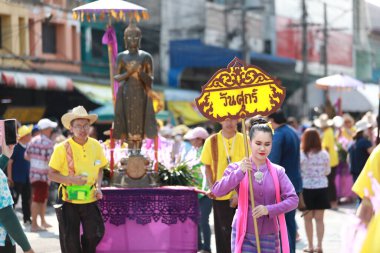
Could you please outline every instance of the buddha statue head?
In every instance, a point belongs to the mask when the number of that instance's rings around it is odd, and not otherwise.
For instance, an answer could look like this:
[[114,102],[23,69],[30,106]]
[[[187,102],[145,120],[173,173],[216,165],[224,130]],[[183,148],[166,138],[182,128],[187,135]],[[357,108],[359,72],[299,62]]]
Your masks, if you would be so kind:
[[135,22],[131,21],[127,28],[124,31],[124,36],[125,46],[127,50],[131,51],[135,51],[139,49],[140,48],[141,38],[142,37],[141,30],[137,27]]

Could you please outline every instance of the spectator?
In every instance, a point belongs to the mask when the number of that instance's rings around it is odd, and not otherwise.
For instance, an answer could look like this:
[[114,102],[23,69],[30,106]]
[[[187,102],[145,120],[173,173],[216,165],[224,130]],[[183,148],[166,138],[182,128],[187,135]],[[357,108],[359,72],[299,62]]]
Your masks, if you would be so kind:
[[335,183],[336,169],[339,163],[339,161],[337,149],[333,130],[331,126],[333,125],[333,121],[329,119],[328,114],[321,114],[318,119],[314,120],[315,125],[322,130],[322,148],[329,153],[330,161],[331,172],[328,176],[328,194],[331,207],[333,210],[337,210],[338,206],[337,201],[337,195]]
[[11,253],[15,253],[16,249],[14,243],[14,241],[21,246],[22,250],[27,253],[34,253],[16,215],[12,207],[13,201],[7,182],[7,178],[3,172],[3,171],[7,165],[7,163],[13,152],[13,146],[6,146],[4,138],[1,138],[2,153],[0,156],[0,223],[0,252]]
[[18,201],[20,195],[21,195],[22,205],[23,218],[24,224],[29,225],[31,224],[31,208],[30,206],[31,188],[29,176],[30,172],[30,162],[24,158],[27,145],[30,141],[32,137],[31,134],[33,125],[29,126],[24,125],[18,128],[18,143],[15,145],[13,153],[10,159],[9,159],[7,168],[8,182],[9,186],[13,188],[13,197],[14,205],[16,205]]
[[[48,183],[48,163],[54,147],[54,142],[50,139],[53,129],[57,127],[58,124],[46,118],[39,120],[37,125],[40,133],[32,139],[25,152],[25,158],[30,161],[30,180],[32,187],[32,203],[31,207],[32,217],[32,221],[31,232],[38,232],[50,227],[52,226],[46,222],[45,217],[48,195],[49,184]],[[41,222],[41,226],[38,225],[37,220],[37,216],[40,216]]]
[[[205,129],[201,127],[197,127],[190,130],[184,135],[184,139],[190,141],[192,146],[189,151],[183,150],[182,161],[192,165],[192,174],[196,181],[195,186],[199,189],[205,191],[209,191],[205,174],[205,169],[204,165],[200,162],[200,157],[203,147],[205,140],[209,135]],[[198,225],[198,250],[202,253],[211,253],[211,231],[209,223],[209,216],[211,212],[212,208],[212,200],[204,195],[198,194],[198,198],[201,216]]]
[[[301,147],[301,171],[303,183],[303,195],[307,210],[303,213],[306,233],[308,242],[308,247],[304,249],[304,252],[322,252],[322,243],[324,232],[324,210],[330,208],[330,205],[327,192],[328,182],[327,176],[330,172],[329,154],[324,150],[322,150],[320,137],[318,131],[314,128],[308,128],[302,136]],[[315,220],[317,237],[317,247],[314,249],[313,238],[313,219]]]
[[354,137],[354,143],[350,147],[348,151],[349,155],[350,171],[353,177],[354,183],[355,183],[362,170],[363,169],[368,158],[374,147],[369,139],[370,137],[366,132],[367,128],[368,130],[372,125],[362,119],[355,124],[356,130]]
[[[272,162],[285,168],[285,172],[294,186],[296,193],[299,194],[302,190],[302,182],[300,170],[300,140],[294,129],[287,124],[287,120],[283,111],[279,109],[278,111],[268,116],[269,122],[271,122],[274,129],[274,132],[272,150],[268,157]],[[285,214],[285,216],[288,233],[290,248],[290,252],[294,253],[295,250],[297,227],[295,219],[296,210],[293,210]]]

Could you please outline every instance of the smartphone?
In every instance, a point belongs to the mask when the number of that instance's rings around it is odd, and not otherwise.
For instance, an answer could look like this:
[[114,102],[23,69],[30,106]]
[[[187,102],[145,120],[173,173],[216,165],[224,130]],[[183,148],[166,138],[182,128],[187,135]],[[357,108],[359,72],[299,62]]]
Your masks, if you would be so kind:
[[13,145],[17,143],[17,134],[16,125],[17,127],[16,120],[14,119],[9,119],[5,120],[0,120],[0,128],[1,138],[4,138],[5,140],[6,145]]

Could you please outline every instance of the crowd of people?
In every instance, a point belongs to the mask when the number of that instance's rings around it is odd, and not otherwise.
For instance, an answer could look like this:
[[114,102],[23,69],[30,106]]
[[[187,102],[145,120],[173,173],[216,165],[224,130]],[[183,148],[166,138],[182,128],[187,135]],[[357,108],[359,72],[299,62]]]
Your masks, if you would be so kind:
[[[256,252],[260,242],[261,252],[295,252],[299,226],[304,226],[308,244],[303,252],[323,252],[324,218],[326,209],[337,210],[340,203],[349,201],[361,203],[358,214],[366,224],[370,223],[374,211],[370,195],[364,193],[371,185],[367,172],[372,171],[375,179],[379,180],[380,172],[374,164],[378,159],[379,148],[375,148],[376,121],[370,112],[356,121],[348,114],[331,118],[325,113],[310,122],[300,125],[294,117],[286,118],[284,111],[280,110],[266,117],[256,117],[246,120],[247,137],[238,131],[239,121],[228,119],[220,123],[220,131],[216,132],[210,124],[191,128],[184,125],[173,126],[157,121],[158,133],[157,140],[145,139],[140,152],[153,161],[172,167],[180,163],[187,163],[194,179],[193,185],[204,193],[198,195],[200,217],[198,227],[198,252],[211,252],[211,228],[209,222],[211,211],[214,217],[214,230],[217,252]],[[13,234],[21,229],[20,225],[10,228],[1,212],[6,211],[6,217],[14,217],[13,208],[21,197],[21,202],[24,226],[30,226],[30,232],[40,232],[52,227],[45,221],[45,216],[51,185],[59,185],[58,195],[65,204],[56,209],[59,224],[61,252],[94,252],[104,233],[104,225],[96,201],[102,198],[101,188],[104,168],[110,159],[108,153],[110,142],[98,140],[98,133],[94,127],[97,116],[88,113],[81,105],[62,116],[61,122],[68,135],[63,135],[58,123],[46,118],[41,120],[35,125],[23,125],[18,127],[18,141],[14,148],[2,145],[1,167],[1,187],[8,190],[2,192],[0,211],[0,248],[14,248],[14,242],[18,243],[25,252],[33,252],[24,233],[18,232],[18,237]],[[303,212],[304,224],[296,224],[295,216],[299,198],[305,201],[306,208]],[[127,155],[128,144],[118,141],[115,148]],[[313,242],[314,232],[313,221],[314,219],[317,242]],[[251,180],[254,191],[251,197],[249,186]],[[83,234],[80,238],[80,224]],[[108,135],[109,131],[102,133]]]

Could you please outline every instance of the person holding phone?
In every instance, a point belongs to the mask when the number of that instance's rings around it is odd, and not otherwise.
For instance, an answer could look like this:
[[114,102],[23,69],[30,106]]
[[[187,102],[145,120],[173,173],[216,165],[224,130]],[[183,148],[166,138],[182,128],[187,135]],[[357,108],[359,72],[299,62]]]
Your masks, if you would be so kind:
[[13,152],[13,145],[6,145],[5,138],[1,138],[2,153],[0,156],[0,252],[4,252],[15,253],[16,249],[14,243],[15,241],[22,248],[24,252],[30,253],[34,253],[27,238],[13,209],[13,201],[11,193],[8,186],[8,180],[6,176],[3,172],[4,168],[6,168],[8,161],[11,156]]

